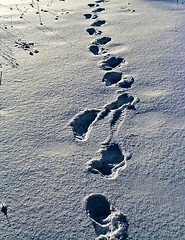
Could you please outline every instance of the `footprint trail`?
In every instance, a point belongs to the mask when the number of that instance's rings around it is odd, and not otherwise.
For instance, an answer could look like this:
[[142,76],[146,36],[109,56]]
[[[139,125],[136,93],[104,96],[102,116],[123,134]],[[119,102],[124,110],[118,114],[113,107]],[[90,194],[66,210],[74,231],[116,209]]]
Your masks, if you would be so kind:
[[[104,46],[109,46],[109,42],[113,40],[108,36],[96,37],[103,33],[100,29],[105,24],[107,24],[106,20],[99,19],[99,13],[107,10],[99,5],[104,4],[109,0],[96,0],[94,4],[87,4],[92,10],[90,14],[84,14],[85,19],[96,19],[85,31],[90,35],[96,36],[94,40],[88,48],[91,53],[96,56],[98,55],[103,58],[98,63],[99,68],[104,71],[102,82],[104,82],[106,87],[120,88],[123,90],[118,92],[119,94],[115,100],[105,105],[100,109],[86,110],[76,115],[70,124],[72,128],[73,133],[76,140],[86,140],[96,123],[103,120],[110,115],[109,120],[109,131],[106,140],[100,144],[100,148],[92,159],[86,163],[87,172],[91,174],[96,174],[106,179],[114,179],[118,177],[120,172],[127,167],[127,160],[131,159],[131,154],[125,151],[117,141],[120,128],[124,122],[125,116],[129,110],[135,110],[135,105],[139,102],[138,98],[134,97],[123,91],[132,87],[134,80],[133,76],[126,75],[124,76],[121,70],[122,64],[125,64],[125,59],[119,56],[109,55],[107,47],[105,50]],[[118,211],[112,210],[112,207],[105,196],[100,194],[92,194],[85,198],[85,205],[86,211],[90,218],[94,227],[97,236],[96,240],[114,240],[119,239],[124,240],[128,239],[128,227],[129,225],[126,216],[122,213]]]

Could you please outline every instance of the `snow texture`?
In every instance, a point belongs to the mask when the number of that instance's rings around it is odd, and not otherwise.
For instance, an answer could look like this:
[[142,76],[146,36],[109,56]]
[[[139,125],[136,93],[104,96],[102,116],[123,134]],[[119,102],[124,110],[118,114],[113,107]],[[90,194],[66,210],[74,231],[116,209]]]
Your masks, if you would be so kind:
[[185,22],[185,5],[182,1],[168,0],[87,0],[0,0],[0,92],[1,97],[0,114],[1,157],[0,192],[1,199],[0,230],[0,240],[95,240],[124,240],[128,239],[147,240],[185,240],[184,225],[184,182],[185,166],[184,161],[185,97],[185,60],[184,56]]

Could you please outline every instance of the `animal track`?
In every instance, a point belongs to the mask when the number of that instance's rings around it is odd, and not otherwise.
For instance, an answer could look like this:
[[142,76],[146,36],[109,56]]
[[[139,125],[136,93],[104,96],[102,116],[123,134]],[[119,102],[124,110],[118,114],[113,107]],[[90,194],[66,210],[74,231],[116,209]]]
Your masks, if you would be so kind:
[[96,240],[114,240],[118,239],[125,240],[129,237],[127,233],[129,224],[125,215],[119,211],[114,211],[113,212],[112,207],[105,196],[100,194],[92,194],[85,199],[85,203],[86,211],[89,216],[91,219],[96,232],[97,236]]
[[116,58],[117,57],[111,57],[106,60],[102,60],[104,61],[100,62],[100,67],[104,70],[111,70],[116,67],[119,66],[123,61],[124,63],[124,59],[120,57]]
[[99,111],[100,110],[86,110],[81,113],[77,114],[74,119],[70,122],[70,126],[72,126],[73,134],[74,132],[74,137],[80,140],[84,140],[89,127],[96,118]]
[[15,46],[21,48],[25,50],[29,50],[29,54],[32,55],[35,53],[39,53],[39,51],[38,50],[34,50],[33,47],[34,47],[34,43],[30,43],[23,41],[20,39],[17,41],[15,41]]
[[97,39],[92,43],[97,44],[104,45],[112,40],[111,39],[110,37],[101,37],[103,38]]
[[98,157],[91,160],[87,163],[87,169],[92,173],[96,174],[98,173],[102,175],[103,176],[109,176],[113,178],[114,176],[114,178],[118,176],[118,171],[121,167],[122,169],[126,167],[126,158],[122,153],[120,146],[116,143],[111,143],[107,142],[109,143],[104,144],[102,148],[97,152]]
[[95,22],[90,25],[92,26],[99,27],[106,23],[106,21],[104,20],[99,20],[95,21]]

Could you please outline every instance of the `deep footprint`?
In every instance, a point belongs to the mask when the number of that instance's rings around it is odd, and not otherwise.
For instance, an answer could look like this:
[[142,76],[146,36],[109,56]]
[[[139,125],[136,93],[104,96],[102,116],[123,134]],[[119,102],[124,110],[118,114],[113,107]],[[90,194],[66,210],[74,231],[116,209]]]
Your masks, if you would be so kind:
[[92,43],[97,44],[104,45],[111,41],[111,38],[109,37],[103,37],[101,38],[96,40]]
[[95,22],[90,25],[92,26],[99,27],[106,23],[106,21],[104,20],[99,20],[95,21]]
[[100,63],[100,67],[104,70],[112,70],[112,69],[117,67],[118,66],[123,62],[124,62],[124,59],[120,57],[116,58],[117,57],[111,57],[106,60],[104,60]]
[[94,4],[88,4],[89,7],[94,7],[96,5]]
[[97,31],[93,28],[89,28],[85,30],[90,34],[88,35],[92,35]]
[[92,14],[84,14],[84,16],[86,19],[90,19],[92,16]]
[[119,82],[118,85],[119,87],[124,88],[131,88],[131,87],[134,82],[134,78],[132,77],[125,77],[122,79],[123,80]]
[[89,49],[94,55],[98,55],[99,53],[99,47],[95,45],[93,45],[89,47]]
[[102,175],[103,176],[109,176],[113,174],[114,173],[117,177],[117,172],[119,168],[124,166],[125,168],[125,158],[123,154],[122,153],[120,146],[116,143],[109,143],[105,145],[98,151],[98,155],[101,155],[96,159],[91,160],[87,163],[87,167],[90,172],[96,174],[98,173]]
[[70,122],[70,126],[72,126],[73,134],[74,132],[74,137],[80,140],[83,140],[85,138],[85,134],[87,133],[89,127],[96,118],[99,111],[100,110],[85,110],[85,111],[79,114]]
[[114,240],[118,239],[125,240],[129,237],[127,233],[129,224],[125,215],[119,211],[114,211],[114,213],[111,209],[111,206],[107,199],[104,195],[98,194],[92,194],[86,198],[85,203],[86,211],[87,213],[91,219],[95,229],[97,236],[96,240],[105,240],[109,239],[110,240]]
[[90,34],[88,35],[91,35],[96,34],[94,35],[99,35],[103,32],[99,30],[97,31],[93,28],[89,28],[85,30]]
[[107,2],[110,0],[97,0],[94,2],[98,3]]
[[118,72],[109,72],[105,73],[105,74],[102,80],[104,83],[105,81],[106,86],[110,86],[114,84],[115,84],[120,81],[122,77],[122,73]]
[[92,219],[101,224],[103,224],[103,220],[108,217],[111,213],[110,209],[110,205],[106,198],[102,195],[98,194],[94,195],[90,195],[87,200],[86,203],[86,211]]
[[127,93],[124,93],[119,96],[118,96],[117,100],[110,103],[104,106],[103,110],[100,113],[97,118],[97,120],[101,120],[105,118],[110,112],[111,110],[115,110],[120,108],[121,107],[129,108],[132,109],[132,108],[135,109],[134,106],[134,101],[136,101],[133,96],[128,95]]
[[98,8],[92,11],[94,13],[105,11],[105,8]]

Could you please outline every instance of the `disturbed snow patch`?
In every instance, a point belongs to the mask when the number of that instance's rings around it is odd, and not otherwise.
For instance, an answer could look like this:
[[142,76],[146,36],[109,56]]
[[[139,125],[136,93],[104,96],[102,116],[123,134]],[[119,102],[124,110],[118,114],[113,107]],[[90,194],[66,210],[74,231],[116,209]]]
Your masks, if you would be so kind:
[[114,240],[118,239],[125,240],[129,237],[127,233],[129,224],[125,215],[119,211],[113,211],[112,207],[105,196],[100,194],[92,194],[87,197],[86,196],[85,203],[86,211],[89,216],[91,219],[96,232],[97,236],[96,240],[105,240],[109,239],[110,240]]
[[74,132],[74,137],[80,140],[84,140],[89,127],[96,118],[99,111],[100,110],[91,109],[93,110],[86,110],[77,114],[70,122],[70,126],[72,126],[73,134]]
[[114,57],[109,57],[109,58],[102,61],[101,60],[99,64],[100,68],[102,68],[104,70],[113,70],[111,69],[118,67],[122,62],[126,62],[125,61],[123,58],[119,57],[116,57],[112,56]]
[[109,143],[102,144],[102,146],[98,152],[96,153],[96,157],[91,160],[87,162],[87,170],[92,173],[97,174],[99,173],[102,177],[103,176],[114,179],[115,178],[118,176],[118,171],[126,168],[126,160],[127,160],[131,157],[127,155],[124,156],[120,147],[117,143],[113,143],[107,142]]
[[114,84],[117,84],[118,87],[125,88],[130,88],[134,82],[134,78],[130,76],[126,76],[122,77],[122,73],[120,72],[116,72],[112,71],[110,72],[106,72],[103,77],[102,81],[105,82],[106,86],[110,86]]

